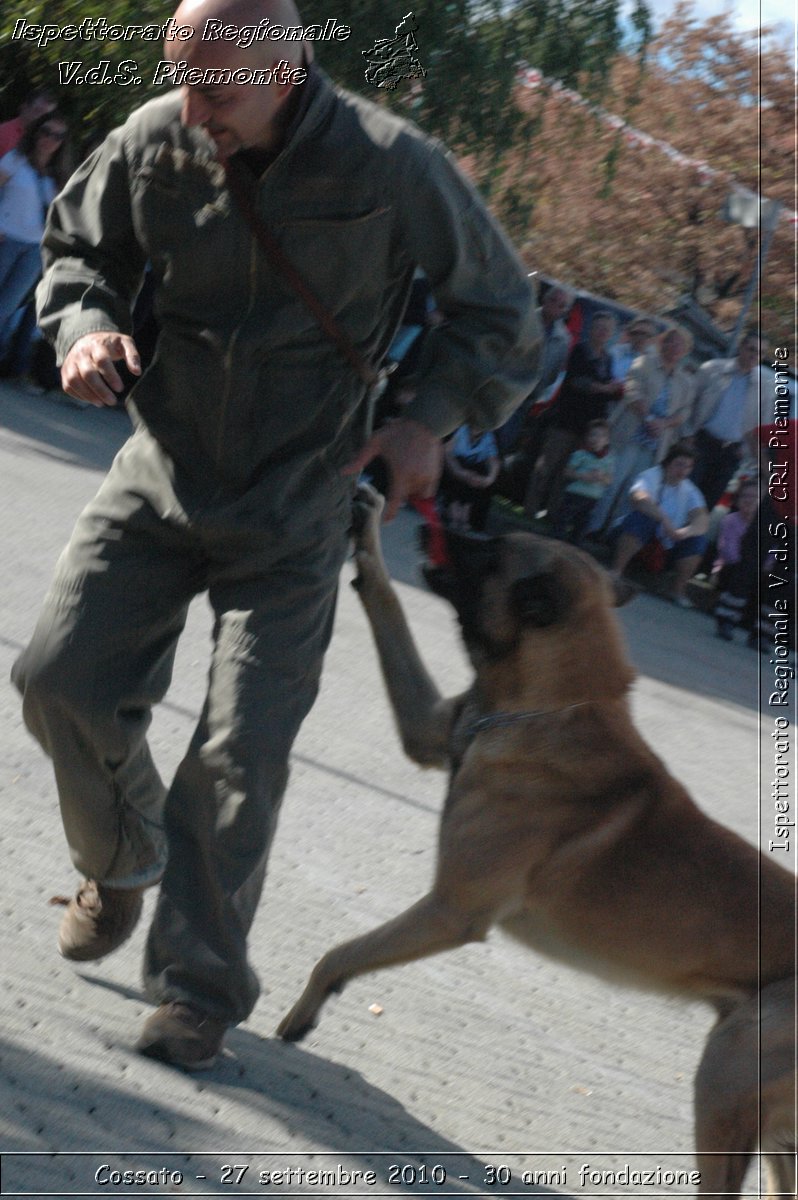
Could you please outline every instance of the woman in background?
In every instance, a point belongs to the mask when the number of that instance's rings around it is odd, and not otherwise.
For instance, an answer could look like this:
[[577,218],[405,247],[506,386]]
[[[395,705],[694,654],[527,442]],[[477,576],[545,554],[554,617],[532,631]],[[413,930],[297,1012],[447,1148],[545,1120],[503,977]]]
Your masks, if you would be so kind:
[[41,274],[40,245],[49,206],[65,180],[62,173],[65,145],[68,131],[64,119],[56,112],[49,112],[39,118],[28,127],[17,147],[0,158],[0,354],[5,347],[13,331],[13,319],[19,307]]

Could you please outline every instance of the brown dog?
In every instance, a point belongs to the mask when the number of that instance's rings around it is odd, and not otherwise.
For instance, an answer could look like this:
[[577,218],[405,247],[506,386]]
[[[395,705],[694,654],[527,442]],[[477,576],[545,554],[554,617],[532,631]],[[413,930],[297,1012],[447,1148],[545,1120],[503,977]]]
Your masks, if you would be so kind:
[[[739,837],[704,815],[634,729],[626,696],[633,677],[612,607],[619,602],[609,575],[586,555],[562,543],[521,532],[488,539],[449,538],[452,569],[431,573],[433,586],[455,604],[476,677],[463,696],[444,701],[423,667],[384,566],[379,545],[380,498],[362,488],[356,503],[360,526],[356,537],[357,587],[370,622],[404,748],[419,764],[451,768],[451,782],[442,818],[435,880],[430,893],[393,920],[328,952],[315,967],[304,992],[277,1030],[284,1039],[299,1040],[314,1024],[325,998],[358,974],[419,958],[483,938],[494,924],[536,950],[609,979],[710,1002],[722,1016],[709,1041],[697,1083],[698,1145],[702,1155],[702,1193],[738,1187],[759,1136],[750,1052],[755,1040],[760,989],[774,1030],[764,1046],[774,1063],[762,1092],[761,1148],[776,1155],[776,1179],[795,1193],[794,1021],[784,1000],[794,977],[794,878]],[[734,1064],[738,1052],[748,1057],[742,1073]]]

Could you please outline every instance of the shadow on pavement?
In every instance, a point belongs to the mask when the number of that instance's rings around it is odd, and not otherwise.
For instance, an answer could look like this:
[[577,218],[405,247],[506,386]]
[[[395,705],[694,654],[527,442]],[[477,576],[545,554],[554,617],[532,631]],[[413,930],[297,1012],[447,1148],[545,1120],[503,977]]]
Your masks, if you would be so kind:
[[60,393],[53,392],[43,395],[30,395],[4,381],[0,381],[0,438],[7,432],[14,435],[16,454],[34,454],[55,459],[59,462],[99,471],[108,470],[115,455],[132,431],[125,409],[80,407],[70,402]]
[[[720,700],[759,712],[759,654],[740,644],[731,645],[717,641],[711,617],[699,611],[681,612],[656,597],[643,594],[619,613],[636,669],[641,674],[707,699]],[[130,432],[130,423],[123,409],[76,408],[56,392],[43,397],[31,396],[0,380],[0,440],[4,429],[14,436],[14,452],[37,454],[94,470],[105,471]],[[391,524],[383,527],[383,548],[389,571],[396,581],[427,591],[419,572],[422,559],[417,532],[421,519],[406,507]]]
[[[446,1183],[414,1184],[411,1195],[502,1195],[508,1188],[486,1184],[486,1164],[422,1123],[391,1095],[371,1084],[361,1073],[277,1040],[260,1040],[240,1029],[230,1036],[231,1047],[248,1063],[233,1079],[233,1086],[248,1090],[247,1102],[284,1123],[288,1131],[300,1129],[304,1138],[356,1161],[362,1170],[373,1169],[384,1179],[388,1163],[424,1163],[429,1171],[438,1160],[446,1172]],[[552,1189],[536,1185],[538,1194],[554,1194]],[[389,1156],[372,1153],[379,1150],[390,1151]]]
[[[374,1086],[359,1072],[298,1048],[237,1028],[228,1035],[229,1052],[212,1070],[190,1076],[157,1062],[142,1063],[142,1069],[159,1074],[155,1088],[142,1090],[142,1070],[136,1071],[136,1083],[115,1085],[4,1040],[0,1044],[5,1080],[13,1092],[5,1107],[3,1194],[108,1195],[108,1183],[93,1177],[103,1162],[117,1169],[150,1169],[163,1167],[184,1172],[187,1184],[201,1172],[215,1195],[222,1163],[251,1161],[255,1185],[258,1169],[280,1170],[290,1165],[333,1171],[339,1162],[348,1169],[373,1170],[385,1184],[389,1165],[425,1167],[428,1174],[437,1163],[445,1169],[445,1181],[398,1188],[403,1195],[505,1195],[508,1188],[486,1183],[486,1163],[418,1120],[390,1094]],[[289,1148],[272,1153],[239,1147],[211,1153],[219,1127],[214,1120],[221,1104],[245,1104],[250,1123],[266,1131],[276,1123],[284,1127],[286,1137],[262,1136],[260,1143]],[[185,1101],[188,1087],[195,1111],[200,1102],[207,1110],[207,1121],[187,1114]],[[292,1141],[321,1147],[311,1153],[290,1149]],[[103,986],[140,1000],[137,992],[104,982]],[[534,1194],[555,1194],[552,1189],[536,1183]],[[337,1195],[364,1195],[341,1187]]]
[[94,1151],[105,1144],[116,1150],[136,1150],[143,1146],[167,1148],[178,1127],[200,1147],[212,1139],[217,1127],[210,1112],[207,1122],[194,1120],[170,1106],[162,1090],[156,1097],[98,1079],[96,1073],[63,1066],[63,1062],[4,1039],[0,1041],[4,1088],[13,1089],[3,1106],[3,1193],[50,1194],[63,1190],[75,1194],[70,1184],[85,1187],[86,1180],[77,1157],[70,1159],[49,1154],[42,1147],[57,1148],[59,1156],[66,1151]]
[[[373,780],[356,773],[333,767],[316,758],[292,751],[291,759],[345,782],[367,789],[371,795],[378,794],[421,811],[433,813],[436,809],[403,793],[380,786]],[[166,698],[160,703],[163,707],[196,723],[200,716],[200,711],[175,703]],[[24,647],[20,644],[0,638],[0,645],[5,644],[21,651]]]

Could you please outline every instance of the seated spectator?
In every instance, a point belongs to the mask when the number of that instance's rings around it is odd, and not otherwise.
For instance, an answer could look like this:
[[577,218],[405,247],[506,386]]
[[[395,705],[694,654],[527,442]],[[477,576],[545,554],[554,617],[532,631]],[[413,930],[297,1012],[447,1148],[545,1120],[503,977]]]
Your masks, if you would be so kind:
[[633,363],[643,355],[649,353],[657,331],[654,322],[645,317],[639,317],[632,320],[622,331],[621,336],[610,349],[613,378],[624,382]]
[[756,612],[760,567],[757,522],[761,487],[756,479],[741,484],[736,500],[736,508],[723,517],[720,523],[717,546],[717,558],[713,569],[718,595],[714,612],[717,636],[726,641],[732,641],[735,629],[742,625],[748,625],[749,639],[756,626]]
[[759,425],[759,362],[761,355],[761,343],[757,333],[751,333],[742,338],[736,358],[710,360],[702,365],[697,373],[694,406],[686,431],[694,435],[696,458],[693,480],[703,493],[710,510],[718,503],[748,448],[755,453],[756,432]]
[[578,343],[571,351],[564,380],[557,397],[543,418],[546,425],[540,452],[532,469],[524,501],[524,509],[527,516],[533,519],[541,509],[554,509],[559,502],[562,490],[564,468],[571,454],[581,441],[591,420],[606,419],[609,401],[622,395],[623,384],[612,378],[612,364],[607,348],[615,329],[615,319],[608,311],[598,311],[593,318],[587,342]]
[[62,181],[59,176],[59,158],[63,151],[67,130],[64,120],[55,113],[49,113],[30,124],[17,147],[0,158],[0,352],[4,349],[13,331],[15,313],[41,273],[40,245],[47,211]]
[[491,432],[483,433],[468,425],[460,427],[445,445],[444,467],[438,493],[439,504],[445,523],[453,529],[483,531],[490,506],[491,489],[498,475],[500,463],[495,438]]
[[687,331],[675,326],[663,333],[652,353],[638,357],[627,374],[623,397],[610,415],[610,440],[615,459],[615,476],[613,484],[604,494],[593,515],[590,528],[597,531],[608,528],[630,510],[629,488],[632,481],[644,470],[663,459],[690,415],[694,381],[682,362],[692,347],[692,337]]
[[681,442],[671,448],[661,464],[644,471],[630,488],[632,510],[619,524],[613,568],[617,574],[622,574],[630,562],[644,547],[662,551],[662,566],[674,566],[675,578],[672,596],[674,603],[687,609],[691,606],[686,594],[687,585],[698,566],[705,548],[708,514],[704,498],[689,478],[694,465],[694,454],[689,444]]
[[596,504],[613,479],[614,462],[609,447],[609,424],[605,421],[597,420],[590,423],[587,428],[583,446],[572,454],[567,463],[564,474],[566,485],[562,500],[551,516],[551,528],[555,537],[578,544],[587,526]]

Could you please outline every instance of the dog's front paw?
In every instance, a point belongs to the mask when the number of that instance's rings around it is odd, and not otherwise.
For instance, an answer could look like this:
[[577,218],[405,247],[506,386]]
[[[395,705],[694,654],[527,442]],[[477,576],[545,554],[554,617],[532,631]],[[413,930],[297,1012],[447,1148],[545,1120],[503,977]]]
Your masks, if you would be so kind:
[[286,1041],[297,1042],[301,1040],[317,1025],[321,1009],[327,997],[342,990],[343,983],[319,984],[315,974],[310,978],[303,994],[280,1023],[277,1029],[277,1036]]
[[380,520],[385,501],[383,496],[375,489],[369,485],[361,483],[358,487],[352,502],[352,535],[358,548],[364,548],[373,549],[373,544],[364,545],[364,543],[378,541]]
[[300,1042],[314,1027],[316,1021],[304,1019],[300,1014],[295,1015],[297,1009],[292,1009],[283,1019],[278,1026],[276,1033],[278,1037],[285,1041],[292,1042]]
[[384,497],[370,486],[361,483],[354,498],[352,508],[352,531],[354,542],[354,559],[358,572],[351,585],[358,591],[362,592],[367,583],[372,583],[387,577],[381,551],[380,532],[380,520],[384,505]]

